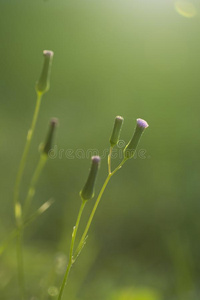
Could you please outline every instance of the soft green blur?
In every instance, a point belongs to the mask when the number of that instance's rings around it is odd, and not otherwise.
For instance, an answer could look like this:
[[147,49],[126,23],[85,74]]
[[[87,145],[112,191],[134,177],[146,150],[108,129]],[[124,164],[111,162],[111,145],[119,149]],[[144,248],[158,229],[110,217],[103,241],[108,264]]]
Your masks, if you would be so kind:
[[[103,157],[95,191],[97,195],[107,174],[107,151],[115,117],[119,115],[125,117],[119,147],[124,146],[132,136],[137,117],[145,119],[149,125],[142,138],[135,158],[128,161],[112,179],[102,199],[90,231],[87,244],[72,270],[63,300],[199,300],[200,239],[200,195],[199,191],[200,119],[200,6],[199,0],[182,1],[140,0],[0,0],[0,155],[1,159],[0,178],[0,241],[4,240],[14,227],[13,204],[13,188],[28,129],[30,125],[36,99],[35,84],[41,72],[43,60],[42,50],[54,50],[50,90],[43,98],[39,117],[24,178],[21,199],[25,197],[33,170],[39,158],[38,147],[45,138],[50,118],[57,117],[59,122],[56,139],[55,155],[50,158],[39,182],[32,206],[33,211],[52,197],[56,202],[26,230],[24,251],[27,292],[29,300],[40,300],[55,299],[66,263],[72,229],[81,203],[79,193],[87,178],[91,155],[98,154]],[[0,258],[0,300],[20,300],[18,295],[15,244],[13,241]],[[94,203],[95,199],[87,203],[80,229],[80,234]],[[112,164],[116,166],[124,148],[119,148],[118,158],[113,159]]]

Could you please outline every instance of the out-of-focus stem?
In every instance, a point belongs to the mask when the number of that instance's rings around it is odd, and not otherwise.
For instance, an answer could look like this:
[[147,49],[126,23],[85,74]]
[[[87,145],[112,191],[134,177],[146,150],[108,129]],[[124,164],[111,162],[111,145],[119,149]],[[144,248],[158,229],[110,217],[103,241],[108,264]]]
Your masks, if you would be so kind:
[[35,170],[33,174],[29,188],[24,204],[23,215],[23,219],[25,219],[27,214],[33,197],[35,192],[35,187],[39,179],[41,173],[47,161],[48,156],[47,155],[42,153],[40,156],[40,158]]
[[16,179],[14,190],[14,204],[15,214],[15,218],[17,218],[16,213],[16,208],[18,204],[19,199],[19,195],[22,177],[24,172],[25,167],[30,146],[31,144],[32,138],[35,128],[37,120],[41,102],[42,95],[39,93],[38,92],[37,97],[36,105],[32,121],[31,126],[28,132],[27,137],[26,143],[24,149],[20,163]]
[[20,163],[19,168],[16,179],[14,190],[14,210],[16,222],[18,230],[17,241],[17,252],[18,274],[18,278],[21,297],[21,300],[24,300],[25,295],[24,274],[23,253],[22,247],[23,241],[23,232],[22,223],[23,223],[21,211],[21,204],[19,201],[19,194],[23,175],[27,159],[28,154],[36,124],[39,112],[41,101],[42,94],[41,93],[37,93],[37,97],[35,109],[32,121],[31,126],[28,132],[26,142]]
[[71,243],[70,248],[69,259],[67,267],[65,274],[60,290],[58,297],[58,300],[61,300],[65,285],[66,285],[70,270],[72,266],[74,261],[73,256],[74,245],[76,237],[76,235],[80,221],[82,213],[86,203],[86,201],[82,201],[82,202],[78,215],[77,219],[76,224],[73,229]]

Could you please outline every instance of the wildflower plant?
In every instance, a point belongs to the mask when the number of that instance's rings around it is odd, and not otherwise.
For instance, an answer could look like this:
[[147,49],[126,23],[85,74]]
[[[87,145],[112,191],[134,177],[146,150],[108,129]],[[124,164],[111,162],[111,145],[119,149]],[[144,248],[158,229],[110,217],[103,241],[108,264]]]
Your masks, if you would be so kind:
[[[30,213],[31,204],[34,196],[36,187],[42,171],[48,159],[48,155],[52,149],[52,142],[58,122],[57,118],[52,118],[49,125],[49,130],[45,141],[40,148],[40,156],[29,185],[27,194],[23,202],[20,193],[26,164],[31,143],[33,137],[40,108],[42,96],[49,90],[50,84],[50,76],[53,57],[53,52],[48,50],[43,51],[44,59],[44,63],[40,78],[36,84],[37,101],[30,129],[28,130],[27,138],[17,174],[14,190],[14,212],[16,223],[16,227],[5,242],[0,247],[0,254],[4,251],[9,241],[16,236],[17,254],[18,278],[20,294],[20,299],[25,300],[24,264],[23,253],[23,236],[26,226],[34,221],[39,216],[49,208],[54,201],[50,200],[41,205],[37,211]],[[135,131],[132,138],[123,150],[123,156],[122,160],[117,167],[113,171],[111,166],[113,149],[118,144],[124,120],[122,116],[116,116],[112,132],[110,138],[110,150],[107,158],[108,166],[108,173],[97,197],[85,227],[79,241],[76,241],[76,238],[84,208],[88,201],[92,201],[95,195],[95,183],[96,181],[101,159],[98,155],[91,158],[91,165],[88,177],[85,184],[80,192],[80,197],[81,203],[75,225],[73,228],[67,266],[60,288],[57,300],[62,300],[64,290],[71,268],[80,254],[85,244],[91,224],[100,201],[111,178],[125,163],[127,161],[133,157],[141,137],[148,125],[146,121],[141,119],[137,119]]]
[[115,119],[113,130],[110,139],[110,149],[108,157],[108,173],[106,178],[100,191],[92,210],[83,233],[78,244],[77,248],[74,250],[76,235],[79,225],[83,210],[87,201],[94,197],[94,187],[98,170],[100,163],[100,156],[93,156],[92,158],[91,167],[88,178],[85,185],[80,193],[81,200],[81,204],[77,219],[76,224],[73,228],[70,249],[68,264],[66,270],[60,290],[58,297],[58,300],[61,300],[63,293],[65,285],[66,285],[70,270],[72,266],[81,252],[86,242],[87,236],[89,230],[97,208],[105,190],[112,176],[123,166],[126,161],[134,156],[137,147],[140,139],[145,129],[149,126],[147,122],[141,119],[137,119],[136,127],[132,138],[125,148],[123,152],[124,156],[122,160],[118,166],[112,171],[111,166],[112,150],[117,144],[119,140],[124,118],[118,115]]
[[[28,132],[26,142],[20,163],[19,168],[16,179],[14,190],[14,211],[16,223],[17,235],[17,251],[18,273],[18,277],[21,299],[25,299],[24,269],[23,248],[23,235],[24,227],[28,219],[26,219],[32,199],[35,193],[35,187],[37,183],[41,173],[46,163],[48,156],[48,152],[50,149],[54,131],[57,122],[54,118],[50,124],[50,130],[47,139],[46,143],[41,151],[40,158],[32,177],[26,198],[23,204],[21,200],[20,195],[20,191],[25,168],[30,147],[32,139],[35,129],[37,121],[41,103],[42,97],[49,89],[50,85],[50,77],[52,61],[54,53],[48,50],[44,50],[43,53],[44,57],[44,61],[42,70],[40,78],[36,84],[36,89],[37,97],[35,109],[32,121],[31,126]],[[49,207],[48,202],[46,207]],[[34,216],[29,216],[30,219]]]

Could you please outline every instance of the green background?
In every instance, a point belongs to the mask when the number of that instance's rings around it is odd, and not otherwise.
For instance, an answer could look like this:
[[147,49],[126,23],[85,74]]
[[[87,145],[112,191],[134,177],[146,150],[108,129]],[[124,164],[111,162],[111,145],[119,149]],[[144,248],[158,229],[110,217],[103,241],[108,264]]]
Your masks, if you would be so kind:
[[[38,160],[38,145],[44,140],[50,118],[57,117],[59,122],[55,143],[57,151],[54,159],[50,159],[41,177],[32,206],[33,210],[52,197],[55,201],[54,205],[26,230],[24,251],[27,292],[27,299],[34,300],[54,299],[62,279],[63,267],[66,263],[71,233],[80,204],[79,193],[85,182],[90,164],[89,149],[97,149],[101,156],[109,148],[109,140],[115,116],[120,114],[125,119],[121,137],[122,145],[128,142],[134,130],[136,118],[144,118],[150,125],[144,134],[135,159],[130,160],[111,180],[98,209],[84,250],[72,271],[63,299],[78,300],[94,299],[99,300],[128,300],[199,299],[200,259],[199,249],[200,243],[199,161],[200,145],[199,131],[200,125],[200,17],[200,2],[191,0],[197,11],[195,18],[186,18],[177,13],[174,6],[175,1],[143,0],[0,0],[0,183],[0,238],[2,242],[14,227],[13,204],[13,187],[27,132],[30,125],[36,99],[35,82],[39,77],[43,62],[42,51],[46,49],[54,51],[50,91],[44,96],[23,182],[21,197],[25,197],[32,172]],[[19,299],[17,280],[15,245],[14,240],[0,257],[0,298],[4,300]],[[107,174],[107,158],[103,156],[96,188],[97,195]],[[95,198],[88,203],[80,228],[81,232],[94,203]],[[113,159],[113,165],[117,165],[122,148],[118,148],[118,158]],[[66,154],[67,149],[73,150],[73,157],[69,158]]]

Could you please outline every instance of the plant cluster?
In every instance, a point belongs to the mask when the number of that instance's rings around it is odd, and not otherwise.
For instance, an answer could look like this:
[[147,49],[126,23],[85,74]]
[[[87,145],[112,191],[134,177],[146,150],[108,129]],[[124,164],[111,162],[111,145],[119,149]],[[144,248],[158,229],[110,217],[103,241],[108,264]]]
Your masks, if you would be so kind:
[[[16,227],[5,242],[0,246],[0,254],[5,249],[10,239],[16,237],[17,264],[18,266],[18,278],[20,294],[20,299],[24,300],[26,297],[24,277],[23,240],[23,236],[26,226],[32,222],[52,205],[53,201],[50,200],[41,205],[37,211],[30,213],[31,204],[35,193],[36,186],[42,171],[48,159],[48,155],[52,149],[52,145],[53,139],[58,122],[57,118],[52,118],[50,122],[48,135],[40,150],[40,155],[38,163],[33,173],[25,200],[22,201],[20,194],[24,172],[31,143],[35,129],[41,103],[42,97],[49,89],[50,85],[50,78],[51,68],[54,52],[45,50],[43,53],[44,55],[44,62],[42,72],[40,78],[36,84],[36,88],[37,98],[35,110],[30,128],[28,132],[25,147],[21,159],[14,189],[14,212],[16,223]],[[75,244],[77,233],[84,208],[87,202],[94,197],[95,182],[99,168],[101,159],[98,155],[91,158],[91,166],[88,177],[84,186],[80,193],[81,203],[75,226],[73,228],[67,267],[60,289],[58,296],[58,300],[62,299],[63,293],[71,268],[77,259],[83,248],[86,242],[87,236],[98,205],[107,186],[111,178],[125,163],[127,161],[133,157],[140,139],[144,131],[148,126],[147,122],[142,119],[137,119],[135,130],[131,139],[125,147],[123,151],[123,159],[113,171],[111,167],[112,155],[113,148],[118,144],[124,119],[120,116],[116,116],[110,140],[110,150],[108,156],[108,174],[97,197],[83,233],[75,248]]]

